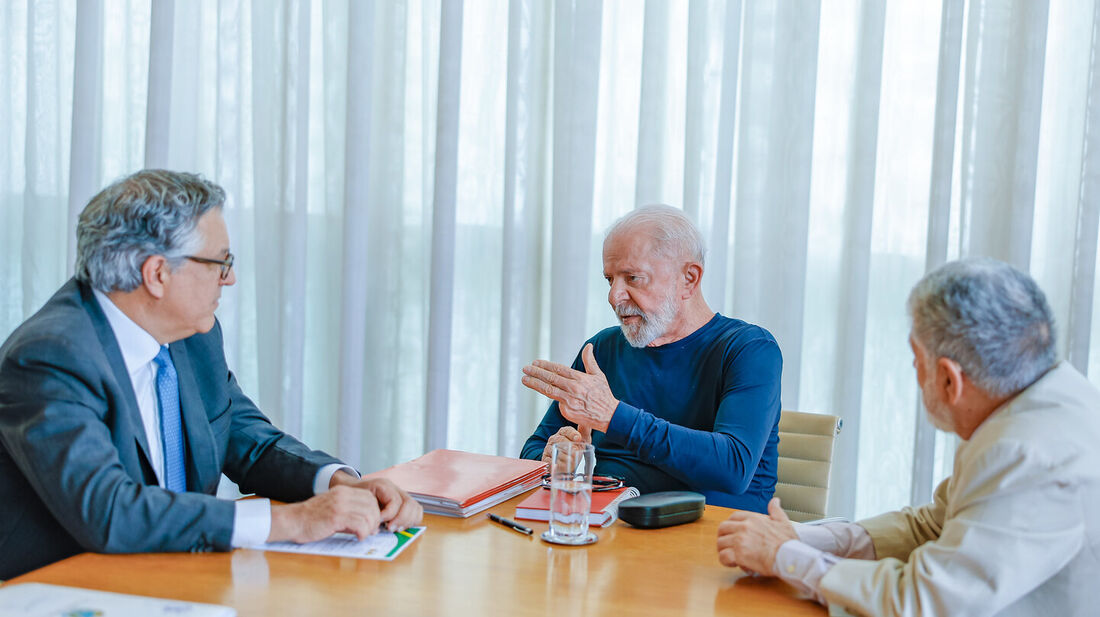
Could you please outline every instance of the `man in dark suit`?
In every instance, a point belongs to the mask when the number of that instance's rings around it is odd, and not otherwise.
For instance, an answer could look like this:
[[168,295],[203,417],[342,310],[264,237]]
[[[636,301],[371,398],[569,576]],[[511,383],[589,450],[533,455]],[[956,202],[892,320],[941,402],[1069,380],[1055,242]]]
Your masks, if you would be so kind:
[[[420,522],[421,506],[386,480],[360,480],[356,471],[323,452],[313,451],[274,427],[241,390],[226,364],[220,327],[213,315],[223,286],[236,283],[222,209],[225,197],[221,187],[191,174],[146,169],[112,184],[92,199],[79,219],[76,275],[0,346],[0,580],[82,551],[113,552],[209,551],[283,540],[310,542],[343,530],[365,537],[383,526],[394,531]],[[275,506],[265,499],[231,502],[214,497],[222,472],[247,491],[289,503]]]

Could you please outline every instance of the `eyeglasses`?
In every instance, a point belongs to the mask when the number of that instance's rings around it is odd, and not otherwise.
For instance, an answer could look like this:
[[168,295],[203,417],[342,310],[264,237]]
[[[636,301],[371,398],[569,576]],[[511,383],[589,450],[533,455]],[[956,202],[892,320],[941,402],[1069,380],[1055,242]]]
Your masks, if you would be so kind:
[[[609,491],[618,489],[625,486],[625,479],[617,476],[593,476],[592,480],[593,492]],[[542,488],[547,489],[551,488],[551,474],[546,474],[542,476]]]
[[218,260],[209,258],[187,255],[185,258],[199,263],[220,265],[220,277],[223,281],[227,279],[234,263],[234,255],[231,253],[227,253],[225,260]]

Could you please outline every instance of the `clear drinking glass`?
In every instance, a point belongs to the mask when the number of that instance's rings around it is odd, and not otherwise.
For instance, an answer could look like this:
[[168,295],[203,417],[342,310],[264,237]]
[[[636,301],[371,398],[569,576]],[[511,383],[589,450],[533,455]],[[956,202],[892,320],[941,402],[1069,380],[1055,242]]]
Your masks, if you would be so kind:
[[591,506],[593,473],[595,462],[594,445],[571,442],[561,442],[553,445],[550,467],[551,483],[549,531],[543,537],[549,541],[564,544],[587,544],[595,541],[595,535],[588,532],[588,518]]

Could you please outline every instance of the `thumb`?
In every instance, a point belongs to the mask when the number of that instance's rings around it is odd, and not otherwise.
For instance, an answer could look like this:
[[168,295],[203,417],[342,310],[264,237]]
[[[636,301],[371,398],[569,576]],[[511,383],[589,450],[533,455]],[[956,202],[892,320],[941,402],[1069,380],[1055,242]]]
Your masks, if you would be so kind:
[[584,443],[592,443],[592,429],[590,426],[578,425],[578,429]]
[[768,512],[771,519],[775,521],[789,524],[790,520],[781,506],[780,499],[777,497],[773,497],[768,504]]
[[582,351],[582,359],[586,372],[591,375],[597,375],[602,376],[603,374],[595,359],[592,343],[587,343]]

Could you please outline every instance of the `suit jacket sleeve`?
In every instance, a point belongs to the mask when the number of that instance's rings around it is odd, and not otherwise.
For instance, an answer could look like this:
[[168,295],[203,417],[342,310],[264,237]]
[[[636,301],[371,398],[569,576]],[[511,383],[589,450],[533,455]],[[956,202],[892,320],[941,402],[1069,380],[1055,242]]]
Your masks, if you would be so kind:
[[906,561],[913,550],[926,543],[937,540],[942,533],[946,508],[946,501],[950,477],[941,483],[934,494],[932,503],[916,508],[907,507],[900,511],[887,513],[858,522],[871,536],[877,559],[892,558]]
[[865,524],[874,542],[879,561],[846,559],[832,567],[821,580],[821,591],[830,605],[838,605],[860,615],[995,615],[1062,569],[1083,544],[1083,523],[1076,486],[1060,477],[1061,462],[1018,441],[1000,441],[964,463],[957,461],[955,478],[938,489],[935,503],[925,508],[869,520]]
[[326,464],[342,462],[322,452],[313,450],[273,426],[269,420],[243,392],[225,363],[220,323],[211,332],[187,339],[188,354],[200,385],[205,384],[204,405],[210,414],[209,421],[219,448],[225,448],[221,470],[246,493],[254,493],[283,501],[301,501],[313,496],[313,484],[317,471]]

